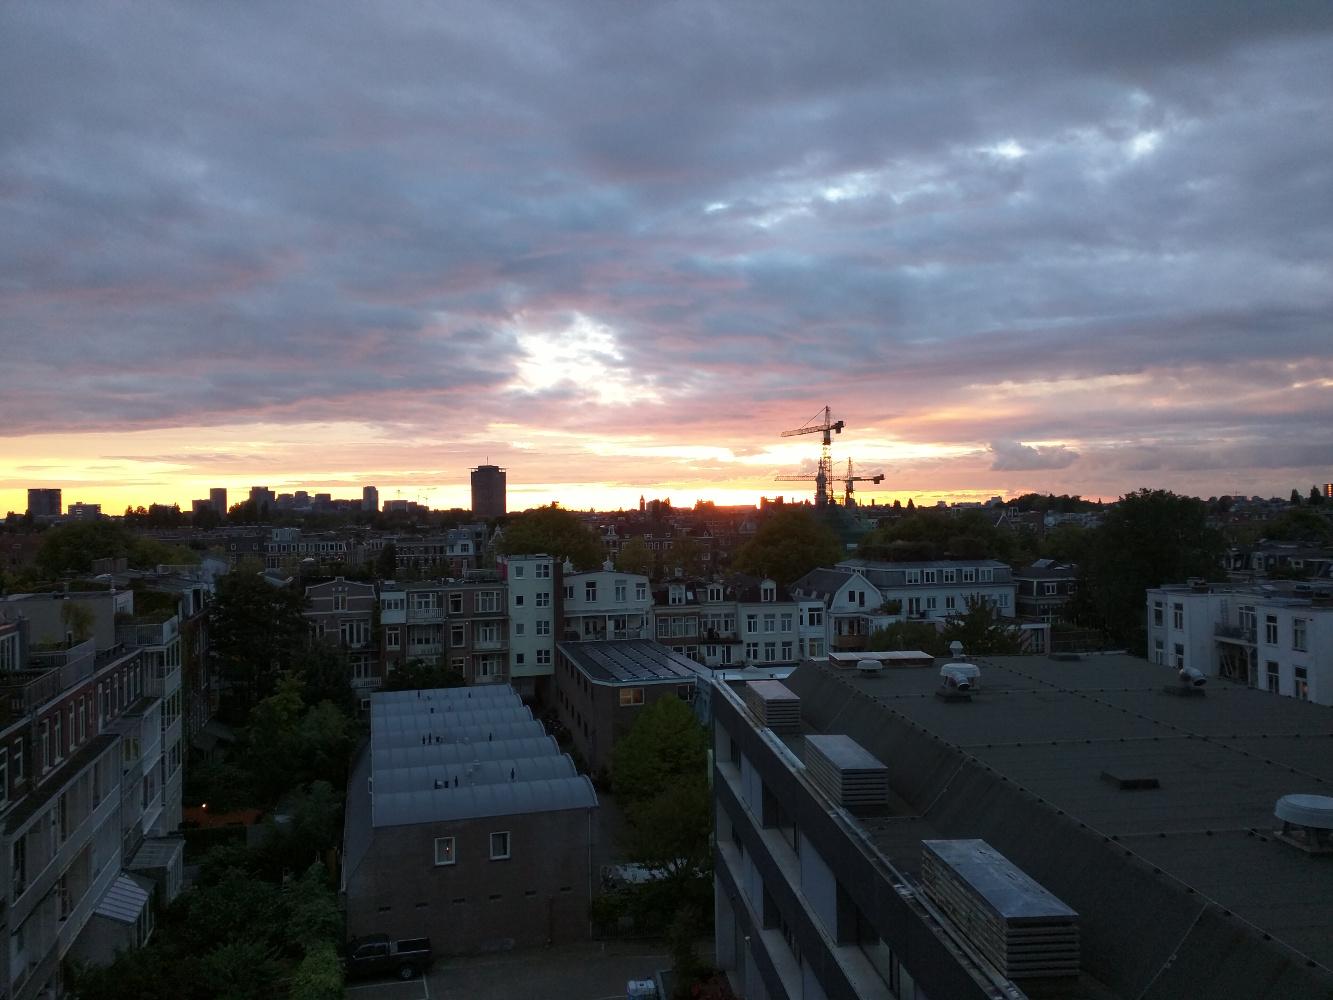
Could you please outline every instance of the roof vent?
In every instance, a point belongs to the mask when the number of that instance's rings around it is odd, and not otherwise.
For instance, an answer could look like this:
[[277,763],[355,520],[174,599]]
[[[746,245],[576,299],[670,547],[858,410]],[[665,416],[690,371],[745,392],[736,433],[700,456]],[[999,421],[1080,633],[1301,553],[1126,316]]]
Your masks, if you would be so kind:
[[1178,671],[1179,684],[1173,685],[1165,685],[1163,690],[1167,693],[1179,696],[1202,696],[1204,693],[1203,689],[1207,682],[1207,677],[1202,672],[1195,668],[1183,668]]
[[887,805],[888,799],[888,772],[885,765],[853,739],[845,735],[812,735],[805,737],[805,763],[812,780],[834,803],[849,809]]
[[745,703],[762,725],[776,732],[800,732],[800,698],[778,680],[747,681],[744,692]]
[[1159,778],[1150,775],[1138,774],[1121,771],[1117,772],[1102,770],[1101,779],[1121,790],[1149,790],[1161,788]]
[[1278,838],[1310,854],[1333,854],[1333,797],[1307,794],[1288,794],[1279,799],[1275,807],[1275,817],[1283,821],[1283,829],[1275,833]]
[[964,654],[964,648],[960,640],[953,640],[949,646],[950,653],[955,661],[961,661]]
[[980,669],[972,663],[951,662],[946,664],[940,668],[941,685],[935,694],[946,700],[970,700],[973,693],[980,689]]
[[860,675],[877,675],[882,673],[883,669],[883,664],[879,660],[873,659],[862,659],[857,662],[857,670]]
[[966,938],[1006,977],[1015,980],[1056,977],[1073,977],[1079,974],[1079,943],[1078,914],[983,840],[923,840],[922,882],[928,896],[957,926]]

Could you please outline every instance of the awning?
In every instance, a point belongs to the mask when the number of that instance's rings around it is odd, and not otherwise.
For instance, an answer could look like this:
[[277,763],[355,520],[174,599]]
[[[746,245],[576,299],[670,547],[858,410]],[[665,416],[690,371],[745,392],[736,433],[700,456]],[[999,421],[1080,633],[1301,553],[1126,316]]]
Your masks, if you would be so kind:
[[135,923],[149,903],[151,891],[133,876],[123,873],[117,877],[99,903],[94,912],[98,915],[129,924]]

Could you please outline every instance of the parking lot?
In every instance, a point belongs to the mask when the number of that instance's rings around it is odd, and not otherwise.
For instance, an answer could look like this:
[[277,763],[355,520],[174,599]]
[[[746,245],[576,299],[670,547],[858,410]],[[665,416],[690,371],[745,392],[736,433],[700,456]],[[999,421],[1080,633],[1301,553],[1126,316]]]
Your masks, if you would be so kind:
[[[428,977],[404,982],[389,980],[348,984],[346,1000],[544,1000],[624,1000],[628,980],[650,978],[657,970],[670,967],[670,959],[662,942],[594,942],[458,958],[438,959]],[[712,961],[711,941],[700,941],[699,953],[704,962]]]

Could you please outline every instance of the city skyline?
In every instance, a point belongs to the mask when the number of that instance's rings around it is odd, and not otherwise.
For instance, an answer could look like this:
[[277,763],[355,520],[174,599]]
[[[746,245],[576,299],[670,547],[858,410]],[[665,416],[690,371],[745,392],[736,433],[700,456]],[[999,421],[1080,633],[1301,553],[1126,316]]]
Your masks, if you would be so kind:
[[0,14],[0,81],[24,97],[0,111],[0,511],[25,509],[27,487],[61,487],[66,503],[181,503],[227,486],[234,501],[253,485],[350,495],[373,483],[382,497],[467,507],[469,468],[487,462],[510,469],[509,506],[635,507],[639,495],[729,503],[812,492],[775,475],[814,471],[818,441],[780,437],[828,404],[847,429],[834,442],[834,462],[887,476],[860,499],[979,499],[1036,490],[1110,499],[1146,485],[1199,495],[1303,493],[1333,477],[1333,361],[1326,318],[1333,313],[1333,10],[1325,4],[1267,6],[1205,2],[1146,8],[948,5],[821,10],[802,5],[490,6],[321,10],[274,7],[7,6]]

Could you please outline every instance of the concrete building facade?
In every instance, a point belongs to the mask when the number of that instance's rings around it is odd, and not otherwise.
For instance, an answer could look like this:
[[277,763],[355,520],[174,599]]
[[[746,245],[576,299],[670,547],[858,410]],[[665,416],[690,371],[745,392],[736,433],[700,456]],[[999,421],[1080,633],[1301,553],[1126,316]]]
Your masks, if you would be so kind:
[[505,516],[507,509],[507,496],[506,487],[507,469],[492,465],[481,465],[471,470],[471,509],[474,517],[488,520]]

